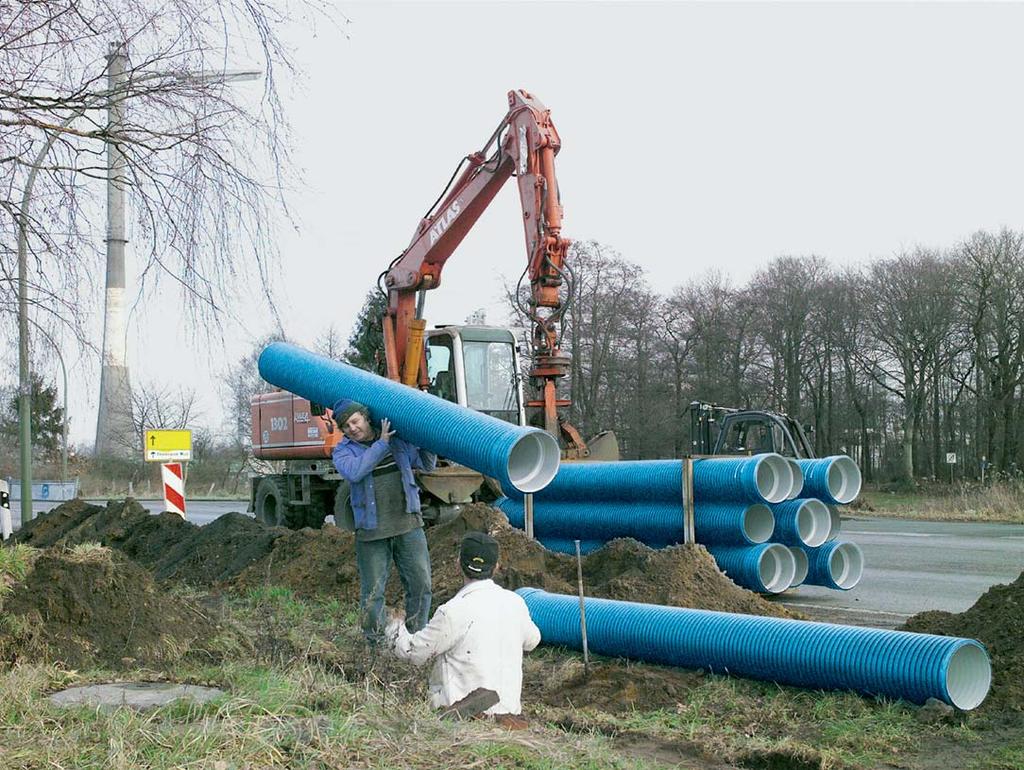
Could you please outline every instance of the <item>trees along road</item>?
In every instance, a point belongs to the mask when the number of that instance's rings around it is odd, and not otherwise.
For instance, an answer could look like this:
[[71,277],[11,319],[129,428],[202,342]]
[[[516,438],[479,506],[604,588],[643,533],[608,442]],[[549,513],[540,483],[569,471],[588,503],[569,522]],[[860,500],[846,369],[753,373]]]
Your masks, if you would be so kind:
[[[849,591],[837,591],[815,586],[799,586],[771,599],[799,611],[816,620],[892,628],[911,615],[924,610],[941,610],[961,612],[969,607],[993,584],[1013,582],[1024,570],[1024,525],[984,523],[940,522],[861,517],[844,518],[840,539],[856,542],[864,551],[865,569],[860,585]],[[245,511],[246,501],[188,501],[187,519],[202,526],[229,511]],[[34,504],[36,515],[49,510],[59,503],[39,501]],[[144,500],[140,503],[153,513],[162,510],[162,501]],[[19,526],[19,512],[11,510],[15,528]]]

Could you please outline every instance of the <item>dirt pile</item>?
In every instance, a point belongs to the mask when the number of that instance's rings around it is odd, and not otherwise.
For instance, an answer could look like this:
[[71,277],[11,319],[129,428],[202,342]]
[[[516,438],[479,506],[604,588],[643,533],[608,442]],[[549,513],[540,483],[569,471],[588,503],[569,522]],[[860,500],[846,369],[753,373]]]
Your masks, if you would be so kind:
[[71,500],[32,520],[15,534],[16,541],[39,548],[58,546],[72,546],[90,542],[108,544],[110,540],[123,537],[150,514],[132,498],[121,501],[111,501],[104,507],[90,504],[80,499]]
[[163,512],[157,515],[151,515],[135,523],[133,527],[121,536],[106,543],[116,548],[133,560],[148,568],[152,568],[174,548],[194,535],[199,527],[176,514],[168,512]]
[[9,666],[21,661],[56,661],[72,668],[99,666],[113,669],[169,666],[184,658],[219,660],[228,649],[236,649],[240,640],[195,605],[169,595],[157,587],[150,573],[115,551],[97,546],[80,546],[68,551],[51,548],[37,556],[29,573],[4,596],[0,626],[0,661]]
[[[709,553],[701,546],[678,546],[656,551],[634,540],[621,538],[582,558],[584,590],[587,596],[739,613],[793,617],[791,613],[736,585],[720,571]],[[462,537],[469,530],[487,531],[500,542],[502,565],[496,581],[510,590],[529,585],[555,593],[577,594],[577,570],[575,557],[548,551],[509,524],[503,513],[485,504],[468,505],[455,520],[427,531],[435,577],[435,601],[442,602],[451,597],[463,583],[456,557]]]
[[290,532],[286,529],[277,527],[270,528],[241,513],[227,513],[205,526],[194,528],[190,535],[166,551],[152,566],[156,579],[160,581],[176,580],[193,586],[210,586],[232,579],[249,566],[270,554],[274,541]]
[[939,611],[927,611],[911,617],[901,630],[978,639],[987,647],[992,663],[992,686],[989,696],[979,709],[984,712],[1007,711],[1024,712],[1024,596],[1024,572],[1012,583],[993,586],[970,608],[963,613],[955,614]]
[[[583,558],[584,588],[588,596],[752,614],[792,617],[792,613],[738,586],[721,573],[704,547],[677,546],[657,552],[633,540],[618,540]],[[466,505],[455,519],[426,529],[431,559],[435,607],[451,598],[463,586],[463,576],[457,560],[461,540],[467,531],[488,531],[501,545],[501,567],[494,580],[510,590],[525,586],[542,588],[552,593],[577,593],[577,575],[575,557],[550,552],[511,526],[502,512],[482,503]],[[343,601],[358,602],[359,587],[353,534],[328,526],[322,530],[299,530],[275,539],[272,550],[241,573],[232,583],[243,589],[263,585],[284,585],[300,596],[332,595]],[[401,602],[401,585],[394,569],[386,592],[387,602],[395,606]]]
[[321,530],[307,529],[291,531],[275,539],[269,553],[243,570],[232,583],[237,588],[246,589],[264,585],[288,586],[297,596],[310,597],[321,595],[333,595],[345,600],[358,601],[358,577],[355,558],[354,534],[329,525]]
[[613,713],[629,712],[636,709],[651,710],[664,708],[671,709],[686,698],[686,693],[704,682],[704,674],[700,671],[651,665],[636,665],[628,661],[610,661],[597,658],[591,659],[588,677],[581,657],[563,657],[553,665],[553,660],[534,654],[524,657],[524,701],[541,701],[551,706],[579,708],[588,706]]
[[[359,591],[353,534],[334,528],[295,531],[267,527],[240,513],[229,513],[200,528],[172,514],[150,515],[132,499],[102,507],[73,500],[36,519],[21,534],[21,542],[42,547],[95,542],[116,548],[153,572],[155,579],[208,587],[228,582],[243,588],[268,584],[288,586],[299,596],[333,595],[343,601],[357,602]],[[701,546],[681,546],[655,551],[633,540],[618,540],[583,558],[584,588],[588,596],[752,614],[788,616],[788,612],[735,585],[719,571],[710,555]],[[509,525],[504,513],[484,504],[466,505],[455,519],[426,530],[432,561],[435,606],[450,599],[464,583],[456,558],[463,535],[470,530],[490,532],[501,544],[502,566],[495,580],[510,590],[528,585],[557,593],[576,593],[577,584],[575,557],[550,552]],[[401,595],[400,581],[394,570],[387,594],[389,603],[398,603]]]

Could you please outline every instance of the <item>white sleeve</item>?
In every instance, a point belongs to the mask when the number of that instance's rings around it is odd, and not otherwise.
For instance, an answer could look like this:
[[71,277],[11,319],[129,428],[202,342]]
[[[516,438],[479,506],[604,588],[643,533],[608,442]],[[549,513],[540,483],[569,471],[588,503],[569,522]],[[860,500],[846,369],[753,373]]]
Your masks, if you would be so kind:
[[436,612],[426,627],[414,634],[409,633],[403,622],[396,623],[394,627],[388,629],[393,633],[398,632],[394,644],[394,650],[397,657],[413,662],[416,666],[422,666],[438,655],[448,651],[452,647],[456,640],[451,621],[441,606]]

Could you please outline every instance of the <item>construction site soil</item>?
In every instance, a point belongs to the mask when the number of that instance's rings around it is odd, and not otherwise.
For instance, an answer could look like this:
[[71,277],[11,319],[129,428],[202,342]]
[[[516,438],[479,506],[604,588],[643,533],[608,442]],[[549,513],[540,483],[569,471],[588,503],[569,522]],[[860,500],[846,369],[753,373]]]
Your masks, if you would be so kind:
[[[215,591],[226,589],[245,590],[268,585],[285,586],[301,597],[331,597],[354,604],[359,601],[354,536],[333,526],[295,531],[268,527],[239,512],[227,514],[200,528],[171,513],[151,515],[132,499],[97,506],[74,499],[29,522],[15,537],[15,541],[44,550],[26,581],[4,605],[5,610],[41,626],[29,635],[5,634],[6,659],[58,654],[65,664],[77,666],[91,662],[109,667],[168,659],[168,649],[187,638],[192,649],[204,649],[202,641],[222,631],[195,608],[177,605],[173,595],[157,590],[159,584],[175,584]],[[583,558],[584,587],[590,596],[753,614],[792,616],[789,612],[730,582],[702,546],[680,546],[656,552],[633,540],[619,540]],[[501,543],[502,563],[495,580],[510,589],[528,585],[560,593],[576,593],[577,574],[575,558],[550,552],[509,525],[503,513],[485,504],[467,505],[455,519],[427,529],[432,562],[435,606],[451,598],[464,583],[456,558],[463,534],[471,530],[490,532]],[[612,700],[659,699],[667,692],[662,676],[648,689],[632,675]],[[388,590],[389,603],[399,604],[401,593],[397,575],[393,574]],[[90,542],[105,547],[94,551],[103,556],[83,560],[75,551],[89,553]]]
[[[359,600],[354,536],[333,526],[296,531],[267,527],[240,513],[228,514],[201,528],[170,514],[150,515],[132,499],[97,507],[76,499],[32,521],[15,536],[18,541],[44,550],[27,579],[4,600],[3,610],[17,619],[0,630],[0,660],[38,659],[60,660],[71,666],[165,664],[186,653],[215,657],[231,634],[212,613],[159,589],[160,584],[189,585],[210,592],[282,585],[301,597],[331,597],[354,605]],[[654,551],[633,540],[617,540],[582,559],[584,590],[590,596],[749,614],[798,617],[793,613],[731,583],[702,546],[680,546]],[[550,552],[509,525],[503,513],[486,505],[473,503],[452,520],[426,529],[432,561],[435,606],[449,599],[463,584],[456,553],[465,531],[489,531],[501,544],[502,562],[495,581],[510,589],[532,585],[558,594],[577,592],[576,558]],[[527,662],[524,684],[533,697],[554,706],[591,704],[610,711],[667,706],[678,702],[680,694],[702,681],[698,672],[597,660],[586,677],[576,657]],[[977,638],[986,644],[993,660],[993,690],[982,709],[990,713],[1024,709],[1024,574],[1011,585],[993,587],[971,609],[958,615],[930,611],[914,617],[904,627],[909,630]],[[388,588],[388,603],[399,604],[401,585],[394,574]],[[104,549],[72,548],[98,542]]]
[[979,712],[991,715],[1001,713],[1019,724],[1024,710],[1024,571],[1013,583],[992,586],[970,609],[958,614],[938,611],[927,611],[911,617],[900,630],[977,639],[986,645],[992,662],[992,688]]
[[54,548],[39,552],[24,580],[9,586],[10,593],[2,599],[3,622],[0,626],[0,660],[9,667],[21,662],[60,662],[71,669],[87,667],[122,668],[167,668],[183,659],[214,661],[223,658],[222,649],[236,649],[241,641],[194,603],[173,596],[158,587],[149,572],[111,548],[83,546],[69,550]]

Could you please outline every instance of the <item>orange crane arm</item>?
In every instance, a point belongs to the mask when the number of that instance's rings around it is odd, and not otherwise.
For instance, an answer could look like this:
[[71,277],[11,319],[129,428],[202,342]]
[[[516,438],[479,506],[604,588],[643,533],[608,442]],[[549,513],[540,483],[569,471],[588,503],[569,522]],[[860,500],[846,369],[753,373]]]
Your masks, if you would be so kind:
[[[389,293],[388,313],[383,322],[389,377],[413,385],[426,383],[422,359],[422,292],[440,286],[443,266],[510,176],[516,175],[521,199],[531,293],[528,312],[533,322],[534,361],[529,377],[541,396],[527,405],[544,408],[544,428],[558,437],[560,431],[557,409],[570,403],[556,398],[556,381],[567,374],[570,360],[558,350],[558,323],[564,311],[558,289],[564,281],[566,252],[570,242],[561,237],[562,211],[553,159],[562,145],[547,108],[528,92],[518,89],[508,93],[509,110],[483,149],[466,157],[467,166],[420,223],[408,247],[391,265],[384,280]],[[570,443],[579,444],[579,437],[573,430]]]

